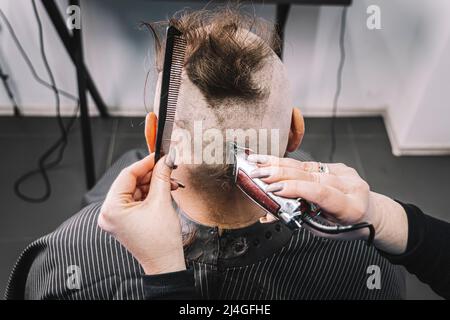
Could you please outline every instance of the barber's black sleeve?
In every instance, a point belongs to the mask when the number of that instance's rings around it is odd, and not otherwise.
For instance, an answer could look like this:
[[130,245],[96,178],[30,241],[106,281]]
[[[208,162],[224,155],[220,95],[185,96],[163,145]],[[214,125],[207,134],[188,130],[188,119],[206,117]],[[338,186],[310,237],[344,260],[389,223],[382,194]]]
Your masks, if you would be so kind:
[[414,274],[422,281],[428,284],[437,293],[446,299],[450,299],[450,224],[427,215],[414,205],[408,204],[404,204],[399,202],[406,211],[409,226],[407,247],[405,252],[400,255],[390,255],[384,252],[380,253],[391,262],[405,266],[410,273]]
[[188,269],[188,270],[170,273],[154,275],[144,275],[144,289],[145,299],[150,300],[159,300],[196,299],[195,283],[193,270]]

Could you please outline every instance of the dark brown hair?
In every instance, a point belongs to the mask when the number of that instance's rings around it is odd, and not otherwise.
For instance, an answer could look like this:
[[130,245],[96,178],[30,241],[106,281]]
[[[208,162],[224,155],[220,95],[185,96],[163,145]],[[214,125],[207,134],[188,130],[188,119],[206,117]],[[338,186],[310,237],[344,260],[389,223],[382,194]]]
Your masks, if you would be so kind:
[[[211,106],[217,102],[226,98],[239,99],[245,101],[249,101],[265,97],[268,92],[252,79],[252,75],[263,67],[266,58],[279,48],[279,41],[274,30],[273,24],[255,16],[241,12],[238,7],[225,6],[215,9],[194,11],[182,10],[166,21],[155,23],[144,23],[152,32],[155,41],[156,63],[158,71],[162,70],[164,51],[164,32],[168,25],[174,26],[182,32],[187,42],[185,58],[185,67],[188,77],[201,91]],[[247,30],[258,36],[250,39],[244,34]]]

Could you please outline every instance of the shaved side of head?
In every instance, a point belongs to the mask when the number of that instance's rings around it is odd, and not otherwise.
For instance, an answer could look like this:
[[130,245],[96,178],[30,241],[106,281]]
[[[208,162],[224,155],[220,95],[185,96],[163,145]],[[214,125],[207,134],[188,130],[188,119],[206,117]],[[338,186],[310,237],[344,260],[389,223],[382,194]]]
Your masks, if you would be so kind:
[[[177,105],[177,110],[174,129],[182,129],[188,131],[195,140],[195,127],[199,122],[203,133],[213,130],[220,131],[225,138],[231,130],[253,130],[266,137],[258,137],[257,152],[283,156],[286,149],[292,112],[292,100],[284,65],[275,53],[278,47],[279,42],[275,35],[273,24],[258,18],[243,14],[236,10],[227,7],[210,11],[181,12],[167,23],[176,27],[183,33],[187,43],[185,62]],[[186,165],[191,174],[193,181],[198,181],[198,187],[203,189],[218,185],[225,190],[230,189],[230,167],[225,163],[216,164],[199,163]],[[164,45],[155,25],[150,25],[156,40],[157,67],[161,70]],[[202,137],[201,145],[205,147],[210,141]],[[227,148],[223,146],[214,152],[224,152]],[[276,135],[270,134],[275,131]]]

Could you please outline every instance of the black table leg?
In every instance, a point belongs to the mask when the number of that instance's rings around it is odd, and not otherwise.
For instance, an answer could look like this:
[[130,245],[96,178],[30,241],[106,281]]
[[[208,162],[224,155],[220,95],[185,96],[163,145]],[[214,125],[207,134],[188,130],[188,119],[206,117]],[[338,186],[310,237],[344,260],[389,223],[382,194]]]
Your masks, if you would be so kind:
[[[81,30],[74,29],[73,32],[73,46],[72,46],[77,74],[78,89],[80,108],[80,113],[81,131],[83,144],[84,162],[87,186],[89,189],[93,187],[96,179],[95,174],[95,165],[93,151],[92,137],[86,93],[86,80],[84,64],[83,50]],[[79,5],[79,0],[70,0],[71,5]]]
[[[93,187],[96,181],[92,137],[87,101],[86,91],[89,90],[102,118],[108,116],[106,107],[88,71],[84,62],[82,40],[80,30],[73,30],[73,35],[71,35],[66,25],[65,20],[56,5],[54,0],[41,0],[44,7],[62,42],[66,50],[73,62],[76,68],[80,109],[80,116],[84,161],[86,181],[87,186],[89,189]],[[79,1],[71,0],[70,5],[79,5]]]
[[[63,44],[75,65],[75,49],[74,38],[68,30],[64,19],[54,1],[55,0],[42,0],[42,3]],[[93,80],[84,62],[80,65],[86,80],[86,85],[87,89],[90,93],[96,105],[99,112],[102,117],[107,117],[108,115],[106,105],[103,100],[97,89]],[[79,5],[79,1],[75,2]]]
[[276,9],[276,31],[280,40],[280,44],[278,52],[275,53],[282,59],[282,57],[284,46],[284,42],[285,28],[287,20],[291,5],[287,4],[283,3],[285,4],[277,4]]

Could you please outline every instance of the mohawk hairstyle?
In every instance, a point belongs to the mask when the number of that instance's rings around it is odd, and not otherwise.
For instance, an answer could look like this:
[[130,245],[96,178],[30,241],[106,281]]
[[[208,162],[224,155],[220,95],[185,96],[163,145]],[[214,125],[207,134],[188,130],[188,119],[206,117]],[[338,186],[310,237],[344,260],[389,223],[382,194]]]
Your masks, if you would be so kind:
[[[164,32],[167,26],[173,26],[182,32],[187,42],[184,67],[190,80],[199,88],[211,107],[216,103],[228,98],[245,102],[262,99],[268,94],[267,90],[254,81],[252,75],[263,67],[265,59],[279,49],[280,42],[276,34],[273,24],[260,18],[241,12],[236,8],[232,8],[228,6],[210,10],[189,11],[185,10],[179,12],[167,21],[155,23],[143,23],[152,33],[155,41],[156,63],[158,71],[162,70],[164,55]],[[248,37],[252,33],[258,37]]]

